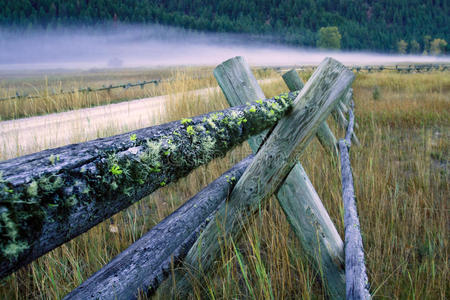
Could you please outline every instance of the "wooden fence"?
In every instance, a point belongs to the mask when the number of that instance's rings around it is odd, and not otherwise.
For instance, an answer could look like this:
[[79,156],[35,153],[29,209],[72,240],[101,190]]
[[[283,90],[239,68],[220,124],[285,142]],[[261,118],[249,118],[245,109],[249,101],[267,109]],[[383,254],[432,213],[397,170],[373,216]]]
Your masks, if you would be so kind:
[[[368,72],[368,73],[385,71],[386,70],[393,70],[402,73],[420,72],[443,71],[450,71],[450,64],[417,64],[415,65],[411,64],[406,66],[402,65],[389,66],[379,65],[351,66],[351,70],[358,72]],[[167,80],[155,79],[157,80],[142,81],[130,83],[125,83],[99,87],[100,88],[85,87],[69,90],[52,91],[48,96],[56,96],[65,94],[84,93],[103,91],[109,91],[113,89],[121,88],[126,89],[139,86],[142,90],[145,85],[152,84],[158,85],[160,83],[164,81],[170,82],[174,79],[165,79]],[[17,99],[34,99],[47,97],[44,95],[33,95],[16,91],[15,95],[0,98],[0,101],[3,101]],[[281,68],[275,68],[277,71],[281,70]],[[310,69],[314,70],[315,66]],[[286,82],[286,84],[290,84],[290,82]]]
[[450,70],[450,64],[410,64],[408,65],[403,65],[387,66],[381,65],[353,66],[352,70],[357,72],[361,72],[365,71],[369,73],[374,72],[378,72],[386,70],[391,70],[396,71],[400,73],[423,72],[440,71],[444,72]]
[[[155,80],[145,81],[141,81],[133,83],[127,83],[105,86],[97,88],[85,87],[76,89],[68,90],[53,91],[48,94],[50,97],[59,95],[68,94],[83,93],[103,91],[109,91],[113,89],[121,88],[126,89],[139,86],[142,90],[145,85],[152,84],[158,85],[162,81],[159,79]],[[0,98],[0,101],[3,101],[15,99],[30,99],[45,98],[47,95],[31,95],[29,94],[16,92],[15,96],[11,96]]]
[[[446,63],[439,63],[437,64],[420,64],[398,65],[356,65],[348,66],[348,68],[357,73],[371,73],[387,71],[394,71],[400,73],[417,73],[434,72],[438,71],[442,72],[446,72],[450,71],[450,64]],[[316,66],[300,66],[295,68],[295,70],[302,71],[314,71],[316,68]],[[280,66],[274,69],[279,72],[283,72],[283,70]]]
[[[340,126],[353,129],[353,118],[348,122],[343,113],[351,111],[353,72],[329,57],[321,63],[305,86],[294,70],[284,74],[283,78],[291,92],[267,99],[245,61],[239,56],[221,64],[214,70],[214,74],[231,107],[224,110],[106,138],[44,151],[0,163],[0,250],[0,276],[4,277],[49,251],[68,241],[159,188],[186,175],[195,168],[225,154],[236,145],[248,139],[253,154],[233,167],[184,204],[68,295],[64,299],[135,299],[138,291],[154,292],[158,288],[173,292],[163,281],[172,275],[177,285],[180,299],[190,290],[190,283],[186,274],[177,269],[171,273],[171,267],[180,263],[207,271],[220,254],[219,241],[225,236],[238,239],[245,225],[271,195],[275,194],[293,230],[314,267],[323,274],[323,283],[331,299],[344,299],[346,294],[346,271],[343,242],[306,173],[298,159],[313,137],[317,137],[324,149],[337,161],[338,153],[336,140],[326,121],[331,113]],[[369,298],[365,276],[365,290],[353,289],[350,299]],[[347,137],[355,143],[359,143],[355,133],[350,130]],[[214,220],[224,221],[223,227],[219,228]]]

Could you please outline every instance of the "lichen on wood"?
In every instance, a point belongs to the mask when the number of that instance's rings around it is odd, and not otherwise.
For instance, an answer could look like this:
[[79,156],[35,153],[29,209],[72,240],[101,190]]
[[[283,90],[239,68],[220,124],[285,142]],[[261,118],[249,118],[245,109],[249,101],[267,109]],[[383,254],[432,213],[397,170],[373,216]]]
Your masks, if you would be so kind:
[[[340,63],[328,57],[320,64],[294,102],[292,111],[279,121],[246,170],[234,188],[227,202],[219,207],[216,217],[220,225],[210,222],[187,254],[184,262],[186,267],[196,270],[209,271],[220,255],[220,243],[224,238],[236,240],[241,235],[243,227],[249,222],[251,217],[261,208],[272,194],[277,191],[286,177],[295,165],[299,156],[304,150],[316,132],[318,127],[328,116],[346,90],[352,84],[354,77],[353,73]],[[176,269],[174,281],[178,289],[171,289],[184,296],[190,289],[189,276],[184,272]]]
[[150,127],[111,137],[47,150],[0,163],[0,266],[0,277],[4,276],[87,230],[157,189],[184,176],[197,167],[225,154],[231,149],[251,136],[271,127],[281,118],[290,107],[298,93],[288,93],[269,99],[254,101],[245,105],[161,125]]
[[246,168],[252,160],[254,156],[249,156],[234,166],[186,202],[179,208],[155,226],[143,236],[79,286],[65,297],[64,300],[75,299],[88,299],[92,298],[105,299],[135,299],[139,290],[153,292],[170,272],[171,266],[177,266],[182,260],[204,227],[213,219],[213,215],[220,204],[224,202]]

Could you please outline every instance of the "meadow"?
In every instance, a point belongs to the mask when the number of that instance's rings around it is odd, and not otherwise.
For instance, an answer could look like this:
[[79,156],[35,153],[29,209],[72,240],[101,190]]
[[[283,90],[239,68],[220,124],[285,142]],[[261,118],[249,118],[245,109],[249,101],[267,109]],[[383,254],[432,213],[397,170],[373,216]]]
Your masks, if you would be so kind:
[[[449,216],[450,72],[434,72],[415,74],[401,74],[389,71],[377,73],[358,73],[353,85],[356,117],[359,127],[356,132],[361,142],[361,147],[352,146],[351,155],[356,193],[371,291],[374,298],[403,299],[447,299],[449,291]],[[224,157],[194,171],[187,177],[163,188],[68,243],[54,250],[0,282],[0,299],[59,299],[81,283],[189,198],[251,152],[248,144],[236,148]],[[326,297],[320,282],[320,275],[310,267],[276,199],[272,198],[259,212],[238,241],[226,240],[216,270],[206,274],[193,274],[193,299],[321,299]],[[0,104],[1,119],[8,119],[105,104],[128,99],[169,94],[164,113],[149,123],[135,123],[136,128],[153,125],[228,107],[223,95],[217,90],[211,90],[205,95],[194,95],[185,92],[204,87],[216,86],[211,68],[165,70],[151,75],[141,70],[122,71],[117,74],[102,72],[92,75],[68,75],[59,78],[16,77],[0,84],[0,95],[6,95],[24,86],[31,87],[44,95],[39,101],[13,100]],[[300,159],[341,236],[344,228],[339,163],[328,156],[314,139]],[[78,94],[52,99],[45,91],[58,86],[63,87],[106,84],[149,80],[144,76],[175,79],[159,85],[120,91],[110,96],[100,93]],[[278,73],[271,69],[254,70],[257,78],[275,78],[261,87],[268,97],[288,90]],[[117,123],[97,132],[96,136],[83,136],[76,132],[69,132],[74,142],[121,133],[134,129]],[[19,150],[13,155],[0,145],[0,157],[4,159],[44,149],[47,145],[37,143],[33,149],[20,150],[20,138],[9,141]],[[345,135],[330,118],[329,123],[338,138]],[[300,71],[300,76],[306,81],[312,73]],[[164,299],[164,295],[155,294],[155,298]]]
[[[75,70],[62,72],[57,70],[48,72],[36,71],[5,73],[0,71],[0,99],[14,97],[18,94],[24,97],[18,99],[0,100],[0,120],[7,120],[47,114],[121,102],[129,100],[163,95],[172,93],[173,82],[179,82],[189,77],[189,85],[184,90],[194,90],[217,85],[212,73],[213,67],[181,67],[179,68],[142,69],[125,69],[111,70],[103,69],[83,71]],[[93,90],[110,86],[147,81],[160,80],[158,84],[147,84],[142,87],[118,88],[108,90],[89,92],[77,91],[81,89],[89,89]],[[268,78],[274,75],[274,69],[258,68],[253,70],[258,79]],[[32,99],[25,97],[32,95]]]

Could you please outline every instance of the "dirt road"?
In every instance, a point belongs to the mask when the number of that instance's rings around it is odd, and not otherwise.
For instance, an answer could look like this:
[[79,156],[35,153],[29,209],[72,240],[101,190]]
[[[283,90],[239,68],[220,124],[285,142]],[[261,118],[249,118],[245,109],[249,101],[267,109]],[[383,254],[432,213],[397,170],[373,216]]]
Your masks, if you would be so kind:
[[[160,123],[161,117],[165,112],[165,104],[170,95],[165,95],[150,98],[138,99],[120,103],[40,116],[0,122],[0,160],[3,160],[39,151],[72,143],[80,142],[138,129]],[[204,97],[220,92],[219,87],[215,88],[206,88],[188,92],[194,95]],[[258,82],[262,84],[268,83],[275,79],[266,79]]]

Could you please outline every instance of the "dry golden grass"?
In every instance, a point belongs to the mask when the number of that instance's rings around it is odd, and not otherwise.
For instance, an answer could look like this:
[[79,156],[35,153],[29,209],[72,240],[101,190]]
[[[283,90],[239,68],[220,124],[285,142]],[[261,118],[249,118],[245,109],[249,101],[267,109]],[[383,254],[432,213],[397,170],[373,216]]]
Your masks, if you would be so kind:
[[[57,72],[49,76],[39,73],[8,75],[0,73],[0,99],[16,95],[16,93],[37,96],[33,99],[25,98],[6,100],[0,101],[0,120],[7,120],[90,107],[167,94],[174,85],[180,84],[185,91],[198,89],[206,87],[217,86],[210,67],[199,68],[185,67],[181,68],[137,70],[121,70],[114,72],[110,70],[97,70],[60,73],[62,72]],[[102,91],[79,92],[78,89],[88,88],[95,89],[115,85],[148,81],[161,79],[160,84],[148,84],[143,87],[118,88]],[[273,69],[258,68],[253,70],[257,78],[261,79],[274,76],[275,72]],[[182,80],[187,77],[195,80],[189,80],[189,86],[182,86],[188,83]],[[59,94],[60,90],[67,92],[73,90],[78,92]]]
[[[375,298],[414,299],[447,299],[449,290],[448,273],[449,183],[450,73],[402,74],[383,72],[358,75],[354,84],[356,115],[360,127],[357,133],[361,141],[362,147],[352,147],[351,154],[355,185],[371,290]],[[188,177],[161,189],[129,208],[1,281],[0,296],[6,299],[57,299],[62,297],[91,275],[190,197],[250,152],[247,144],[235,149],[224,157],[194,171]],[[239,241],[226,240],[217,268],[210,273],[198,277],[194,284],[193,298],[232,299],[310,299],[325,298],[319,276],[309,265],[276,200],[272,198],[248,226]],[[314,140],[300,159],[339,232],[343,237],[343,208],[338,164],[329,157]],[[170,97],[166,115],[154,123],[168,121],[223,108],[228,106],[220,93],[212,91],[207,97],[175,95]],[[178,79],[163,92],[170,93],[186,91],[197,84],[188,75],[178,74]],[[281,79],[262,87],[268,97],[287,90]],[[101,136],[118,133],[124,129],[112,128]],[[330,124],[338,137],[343,136],[330,119]],[[373,100],[374,87],[379,86],[379,98]],[[304,79],[310,74],[301,74]]]

